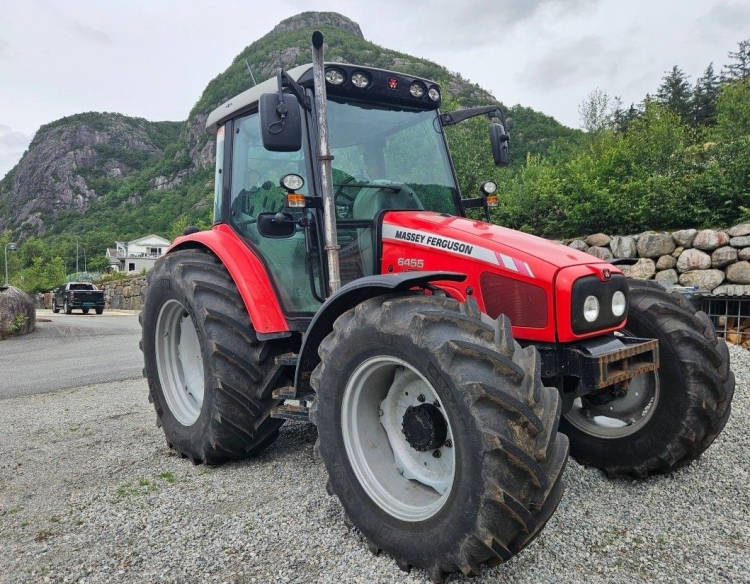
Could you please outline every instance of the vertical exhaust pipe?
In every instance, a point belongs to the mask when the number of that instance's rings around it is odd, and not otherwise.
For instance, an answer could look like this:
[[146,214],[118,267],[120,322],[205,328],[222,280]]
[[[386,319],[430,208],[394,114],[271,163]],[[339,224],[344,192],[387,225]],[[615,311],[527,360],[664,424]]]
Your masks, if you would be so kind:
[[315,31],[312,36],[312,49],[313,71],[319,144],[318,159],[320,163],[323,205],[325,250],[327,254],[329,278],[329,297],[341,287],[339,257],[339,247],[337,239],[336,215],[333,194],[332,170],[331,163],[333,157],[330,153],[327,112],[327,101],[323,49],[323,34],[319,31]]

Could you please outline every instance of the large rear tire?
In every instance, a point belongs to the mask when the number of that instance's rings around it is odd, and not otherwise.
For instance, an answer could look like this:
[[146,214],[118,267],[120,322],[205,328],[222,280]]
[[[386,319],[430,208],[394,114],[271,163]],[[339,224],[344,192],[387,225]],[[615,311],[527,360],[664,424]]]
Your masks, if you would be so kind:
[[659,339],[660,369],[632,379],[627,391],[612,399],[605,393],[576,399],[573,407],[563,418],[559,428],[570,437],[571,455],[581,463],[602,468],[609,476],[628,475],[640,477],[672,471],[689,463],[705,451],[721,431],[729,418],[735,383],[734,376],[729,368],[729,354],[724,340],[717,339],[713,325],[704,312],[697,312],[681,295],[668,293],[663,287],[654,282],[630,280],[630,305],[625,333],[637,337]]
[[160,259],[149,273],[141,318],[143,351],[150,396],[169,446],[195,463],[216,464],[256,453],[273,442],[283,421],[270,418],[270,411],[279,402],[259,394],[261,383],[282,347],[279,343],[259,342],[236,286],[224,266],[211,253],[197,250],[173,252]]
[[460,304],[451,299],[418,295],[369,299],[340,316],[319,349],[321,360],[310,381],[317,393],[310,412],[320,436],[316,448],[329,473],[329,491],[338,496],[349,518],[370,542],[372,551],[385,550],[406,570],[413,566],[425,569],[436,582],[454,570],[476,575],[483,563],[495,564],[507,560],[533,540],[556,508],[563,493],[562,472],[567,458],[568,440],[556,431],[561,410],[558,392],[541,384],[539,355],[533,347],[522,349],[512,340],[510,322],[504,317],[494,321],[480,314],[474,302]]

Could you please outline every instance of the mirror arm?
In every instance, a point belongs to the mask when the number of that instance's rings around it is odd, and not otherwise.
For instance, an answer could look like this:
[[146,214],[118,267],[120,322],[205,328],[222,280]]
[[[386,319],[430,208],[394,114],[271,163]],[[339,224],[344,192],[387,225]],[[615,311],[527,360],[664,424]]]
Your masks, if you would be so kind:
[[282,95],[284,87],[288,87],[292,93],[296,96],[298,100],[306,110],[311,111],[312,109],[311,100],[302,87],[281,68],[277,68],[277,80],[279,97]]
[[441,126],[445,127],[455,125],[468,119],[481,115],[488,114],[490,118],[495,117],[500,117],[505,126],[505,117],[501,107],[496,105],[494,106],[487,106],[457,110],[440,115]]

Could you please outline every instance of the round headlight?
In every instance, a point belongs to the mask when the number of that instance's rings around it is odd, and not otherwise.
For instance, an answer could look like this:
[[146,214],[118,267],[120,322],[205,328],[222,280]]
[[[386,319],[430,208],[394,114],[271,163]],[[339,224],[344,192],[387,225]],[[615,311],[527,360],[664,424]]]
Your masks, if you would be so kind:
[[344,83],[345,77],[343,72],[337,69],[327,69],[325,73],[325,78],[327,82],[333,85],[340,85]]
[[369,78],[364,73],[360,72],[354,72],[351,77],[351,83],[356,87],[360,89],[366,88],[369,84]]
[[410,86],[410,92],[413,97],[417,98],[421,98],[425,93],[425,88],[421,83],[415,82]]
[[431,100],[436,102],[440,100],[440,93],[439,89],[435,86],[434,86],[429,89],[428,94],[428,95]]
[[583,306],[583,315],[586,321],[590,323],[594,322],[598,318],[600,310],[599,303],[598,299],[595,296],[591,295],[585,299]]
[[485,194],[490,195],[494,194],[497,190],[497,184],[492,181],[486,181],[479,187]]
[[612,298],[612,302],[611,306],[613,315],[618,317],[624,314],[626,307],[626,297],[622,291],[616,291]]
[[296,174],[287,174],[282,177],[280,183],[284,188],[290,192],[296,191],[300,189],[304,186],[304,179],[300,176]]

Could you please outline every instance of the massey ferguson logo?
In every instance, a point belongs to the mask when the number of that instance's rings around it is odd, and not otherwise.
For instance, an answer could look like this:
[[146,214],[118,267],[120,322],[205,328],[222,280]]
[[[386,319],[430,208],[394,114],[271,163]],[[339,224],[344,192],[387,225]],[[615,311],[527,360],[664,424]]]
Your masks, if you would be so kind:
[[602,270],[602,273],[604,280],[608,281],[611,280],[611,272],[610,270],[605,268],[605,269]]

